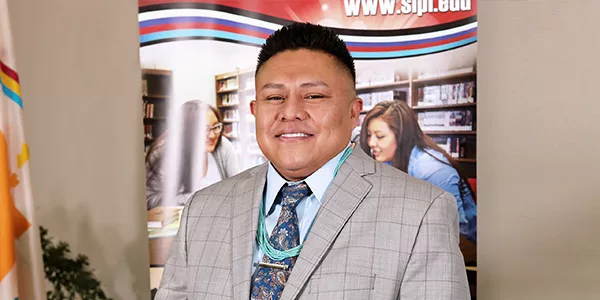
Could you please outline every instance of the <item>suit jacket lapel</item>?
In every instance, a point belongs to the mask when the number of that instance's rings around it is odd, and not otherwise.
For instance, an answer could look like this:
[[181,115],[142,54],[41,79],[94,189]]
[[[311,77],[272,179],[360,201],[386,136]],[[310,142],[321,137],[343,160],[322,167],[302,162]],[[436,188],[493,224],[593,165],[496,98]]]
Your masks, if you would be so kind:
[[267,165],[263,164],[250,173],[248,177],[239,185],[234,195],[232,214],[232,241],[231,245],[232,260],[233,298],[237,300],[245,299],[249,299],[250,291],[252,261],[255,244],[256,232],[258,224],[258,215],[262,199],[266,177]]
[[359,147],[355,147],[354,151],[342,165],[337,175],[333,180],[326,193],[321,207],[288,280],[282,294],[281,299],[295,299],[303,289],[311,275],[316,269],[353,213],[372,187],[371,183],[362,177],[375,172],[375,161],[368,157]]

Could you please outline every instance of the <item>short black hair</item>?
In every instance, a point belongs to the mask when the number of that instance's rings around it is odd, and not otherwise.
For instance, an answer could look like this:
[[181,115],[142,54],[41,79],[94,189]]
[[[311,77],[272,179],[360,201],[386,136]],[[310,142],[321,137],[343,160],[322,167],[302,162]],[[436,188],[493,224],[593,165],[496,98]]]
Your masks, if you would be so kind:
[[277,54],[289,50],[294,50],[305,49],[330,54],[342,64],[352,76],[353,82],[356,82],[356,74],[354,61],[344,41],[331,29],[320,25],[308,23],[299,23],[297,22],[283,27],[271,34],[263,45],[259,54],[255,75],[257,75],[259,70],[264,63]]

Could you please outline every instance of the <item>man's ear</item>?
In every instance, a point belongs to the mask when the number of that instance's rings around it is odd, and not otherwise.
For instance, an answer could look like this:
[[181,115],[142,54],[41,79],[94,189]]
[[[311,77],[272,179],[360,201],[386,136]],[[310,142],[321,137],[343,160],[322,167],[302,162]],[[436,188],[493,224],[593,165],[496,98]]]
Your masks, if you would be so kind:
[[256,112],[256,100],[252,100],[250,103],[250,111],[253,116],[255,116]]
[[359,97],[357,97],[352,100],[351,109],[351,117],[356,120],[358,121],[360,113],[363,109],[363,100]]

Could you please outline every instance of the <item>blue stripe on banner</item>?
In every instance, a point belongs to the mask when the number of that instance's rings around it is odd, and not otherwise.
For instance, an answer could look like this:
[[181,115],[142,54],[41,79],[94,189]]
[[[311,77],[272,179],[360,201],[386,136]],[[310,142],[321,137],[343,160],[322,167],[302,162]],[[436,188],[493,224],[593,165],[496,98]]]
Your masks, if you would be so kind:
[[[140,22],[140,28],[157,25],[168,24],[173,24],[186,22],[216,24],[225,25],[248,30],[269,34],[273,33],[273,30],[237,22],[215,18],[201,17],[170,17],[144,21]],[[350,47],[390,47],[407,46],[440,41],[446,39],[454,38],[477,31],[477,27],[467,30],[448,35],[432,38],[399,42],[345,42]],[[168,34],[172,31],[155,32],[144,35],[140,39],[142,43],[165,38],[176,38],[187,37],[180,31],[187,30],[191,31],[210,30],[212,29],[176,29],[178,33]],[[241,38],[225,37],[221,35],[214,36],[196,33],[189,36],[205,36],[232,39],[245,42],[249,42],[245,39],[253,39],[252,43],[262,44],[264,40],[254,37],[250,37],[236,33],[227,33]],[[156,37],[163,35],[165,37],[158,38]],[[219,31],[224,33],[227,31]]]
[[0,83],[2,86],[2,90],[4,94],[22,108],[23,107],[21,97],[15,93],[0,81]]
[[399,46],[405,46],[418,44],[425,43],[440,41],[441,40],[453,38],[469,34],[476,31],[477,27],[466,31],[463,31],[449,35],[446,35],[438,37],[425,39],[397,42],[345,42],[350,47],[378,47]]
[[[265,42],[265,39],[253,37],[245,35],[218,30],[202,29],[180,29],[147,34],[140,36],[140,42],[145,43],[157,40],[192,37],[208,37],[225,39],[253,44],[260,46]],[[415,56],[444,51],[459,47],[468,44],[477,40],[477,35],[463,40],[442,45],[419,49],[382,52],[350,52],[354,58],[369,58],[373,59],[382,58],[399,58],[409,56]],[[470,30],[459,34],[465,34],[475,29]],[[373,47],[375,44],[368,43]],[[14,95],[20,100],[18,96]],[[452,36],[447,36],[447,38]],[[20,103],[15,100],[15,102]],[[7,89],[8,91],[13,92]]]
[[443,45],[431,47],[420,49],[404,50],[400,51],[380,52],[351,52],[351,55],[355,58],[399,58],[409,56],[414,56],[427,54],[439,52],[459,47],[468,44],[477,40],[476,36],[464,40],[451,43]]
[[174,30],[152,33],[140,36],[140,42],[143,43],[150,42],[156,40],[175,38],[200,36],[227,39],[239,41],[253,44],[262,45],[265,41],[265,39],[253,37],[248,36],[239,34],[216,30],[202,29],[182,29],[180,30]]
[[203,23],[224,25],[244,29],[251,30],[263,33],[270,34],[274,32],[274,30],[269,29],[253,25],[250,25],[238,22],[216,18],[206,17],[202,17],[190,16],[188,17],[171,17],[148,20],[140,22],[139,23],[140,28],[144,28],[150,26],[168,24],[185,23],[189,22],[194,23]]

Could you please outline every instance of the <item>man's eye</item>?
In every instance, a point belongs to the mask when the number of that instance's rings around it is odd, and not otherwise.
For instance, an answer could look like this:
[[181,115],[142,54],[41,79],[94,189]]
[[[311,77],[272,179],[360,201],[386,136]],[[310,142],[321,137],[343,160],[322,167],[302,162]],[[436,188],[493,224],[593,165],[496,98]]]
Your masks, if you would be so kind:
[[284,100],[284,98],[280,96],[270,96],[265,99],[269,100],[276,101]]
[[308,95],[307,98],[312,99],[320,99],[325,97],[323,95],[315,94],[311,94],[313,95]]

